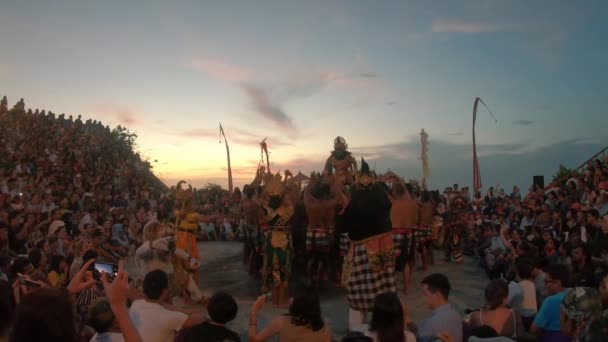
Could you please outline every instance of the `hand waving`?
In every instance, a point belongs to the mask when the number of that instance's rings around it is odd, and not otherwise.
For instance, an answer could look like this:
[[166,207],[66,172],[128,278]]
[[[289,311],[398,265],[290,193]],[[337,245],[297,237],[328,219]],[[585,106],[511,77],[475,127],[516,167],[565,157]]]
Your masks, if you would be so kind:
[[70,282],[67,288],[70,293],[76,294],[88,288],[95,286],[96,282],[93,276],[91,271],[88,271],[89,267],[96,261],[93,259],[91,259],[81,267],[81,269],[76,274]]

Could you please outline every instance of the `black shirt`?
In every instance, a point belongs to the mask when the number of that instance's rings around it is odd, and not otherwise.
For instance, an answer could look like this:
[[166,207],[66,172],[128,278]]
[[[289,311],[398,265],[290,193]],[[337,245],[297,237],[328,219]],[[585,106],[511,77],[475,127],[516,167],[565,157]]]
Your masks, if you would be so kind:
[[194,326],[185,334],[184,342],[211,342],[232,341],[239,342],[241,341],[239,335],[232,331],[224,327],[212,324],[211,322],[204,322]]

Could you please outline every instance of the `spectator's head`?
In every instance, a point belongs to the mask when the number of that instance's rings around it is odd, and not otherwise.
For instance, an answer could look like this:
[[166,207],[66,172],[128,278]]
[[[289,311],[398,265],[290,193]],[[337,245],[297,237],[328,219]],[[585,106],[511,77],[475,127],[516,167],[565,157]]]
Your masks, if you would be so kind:
[[12,329],[10,336],[10,341],[58,341],[75,342],[78,340],[74,323],[72,303],[67,293],[58,289],[46,288],[42,288],[23,297],[17,308]]
[[439,273],[435,273],[427,276],[422,280],[424,300],[428,307],[434,309],[438,307],[447,303],[451,288],[450,283],[448,279],[445,275]]
[[601,314],[602,310],[602,303],[600,294],[595,289],[586,287],[576,287],[568,290],[562,301],[560,317],[560,326],[564,335],[576,338],[582,337],[587,332],[585,328],[594,325]]
[[316,291],[313,289],[306,286],[298,286],[296,289],[289,308],[289,316],[291,317],[291,321],[293,325],[305,327],[314,331],[318,331],[324,328],[324,322],[322,316],[320,304],[320,300]]
[[579,244],[575,246],[574,246],[571,251],[571,256],[573,263],[578,264],[583,264],[587,262],[589,257],[589,251],[586,245],[584,244]]
[[568,268],[562,264],[553,264],[548,266],[546,273],[545,283],[546,289],[549,295],[557,294],[562,291],[569,286],[570,282],[570,277]]
[[162,301],[167,298],[168,294],[168,276],[164,271],[160,270],[150,271],[144,278],[143,285],[143,290],[144,294],[148,300],[158,301]]
[[29,254],[28,256],[31,262],[31,263],[35,269],[46,270],[48,262],[46,255],[40,250],[38,249],[33,249]]
[[13,289],[10,283],[6,281],[0,280],[0,337],[4,336],[7,330],[10,326],[10,323],[12,320],[16,305],[15,299],[14,298]]
[[602,231],[604,234],[608,234],[608,214],[607,214],[603,216],[601,220],[601,227]]
[[399,298],[395,293],[385,293],[377,296],[374,301],[374,306],[372,310],[372,317],[370,325],[370,330],[376,332],[378,342],[405,341],[404,330],[404,316],[403,307]]
[[34,271],[34,267],[31,262],[29,258],[23,257],[17,257],[13,262],[11,269],[12,276],[16,278],[18,274],[29,275]]
[[597,210],[593,209],[592,209],[588,211],[587,216],[587,223],[591,225],[596,224],[598,221],[599,217],[599,213]]
[[96,298],[89,306],[88,313],[88,323],[96,332],[100,334],[108,332],[113,330],[118,331],[117,323],[114,315],[110,306],[108,299],[104,297]]
[[62,255],[58,254],[51,256],[51,261],[49,269],[49,271],[54,271],[58,273],[58,274],[62,274],[66,268],[67,266],[66,257]]
[[508,293],[508,284],[502,280],[497,279],[491,281],[486,287],[484,295],[485,295],[486,305],[485,305],[488,310],[494,310],[505,305],[507,301]]
[[92,237],[92,242],[95,246],[99,246],[103,244],[106,240],[106,237],[101,229],[98,229],[94,231]]
[[221,324],[225,324],[231,321],[236,317],[238,309],[238,305],[233,296],[225,292],[221,291],[216,293],[210,298],[207,306],[207,310],[209,314],[212,321]]
[[525,258],[519,258],[516,262],[517,276],[518,274],[519,279],[523,280],[527,280],[532,278],[533,270],[533,264],[531,259]]

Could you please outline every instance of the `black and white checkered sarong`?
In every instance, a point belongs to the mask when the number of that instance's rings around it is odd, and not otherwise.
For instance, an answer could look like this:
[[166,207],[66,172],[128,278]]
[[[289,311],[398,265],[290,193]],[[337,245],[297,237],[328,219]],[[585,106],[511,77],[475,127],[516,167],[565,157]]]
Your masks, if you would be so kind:
[[[350,308],[359,311],[368,311],[372,310],[375,297],[380,294],[390,292],[396,292],[395,268],[394,263],[388,265],[376,273],[370,268],[370,263],[364,243],[353,243],[354,253],[353,257],[351,261],[345,260],[345,270],[343,276],[348,277],[344,280],[347,290],[347,300]],[[393,259],[395,257],[391,252]]]
[[347,233],[341,233],[340,236],[340,254],[341,256],[345,256],[347,254],[349,247],[350,241]]

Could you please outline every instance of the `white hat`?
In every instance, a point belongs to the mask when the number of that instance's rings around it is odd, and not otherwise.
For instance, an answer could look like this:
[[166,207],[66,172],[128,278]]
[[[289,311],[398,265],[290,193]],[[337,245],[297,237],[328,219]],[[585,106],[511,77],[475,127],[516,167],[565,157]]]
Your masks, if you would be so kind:
[[54,220],[49,226],[47,237],[49,237],[55,234],[55,232],[59,230],[60,228],[65,227],[65,225],[64,221],[58,220]]

